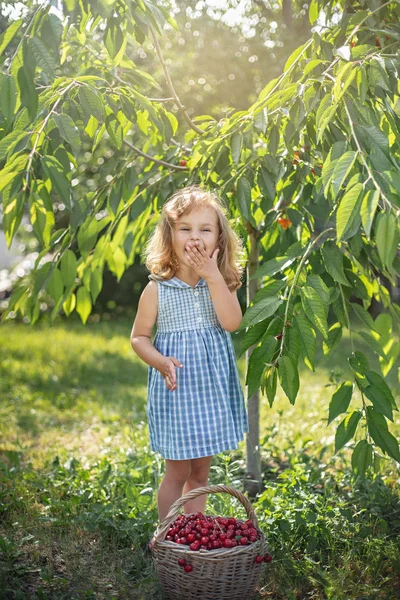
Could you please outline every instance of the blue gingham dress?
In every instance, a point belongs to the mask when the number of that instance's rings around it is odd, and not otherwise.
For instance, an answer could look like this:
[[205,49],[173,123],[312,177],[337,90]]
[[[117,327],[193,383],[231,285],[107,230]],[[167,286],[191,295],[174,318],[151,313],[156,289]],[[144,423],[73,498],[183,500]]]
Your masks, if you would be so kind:
[[158,291],[157,331],[152,345],[162,354],[179,359],[184,366],[175,368],[177,388],[172,392],[167,388],[165,380],[159,371],[150,365],[148,371],[148,399],[146,411],[148,419],[151,449],[167,459],[182,460],[214,455],[223,451],[236,449],[248,428],[248,420],[243,393],[237,368],[235,353],[230,333],[222,328],[218,320],[206,281],[202,279],[193,287],[176,277],[166,280],[161,280],[150,274],[149,278],[157,281]]

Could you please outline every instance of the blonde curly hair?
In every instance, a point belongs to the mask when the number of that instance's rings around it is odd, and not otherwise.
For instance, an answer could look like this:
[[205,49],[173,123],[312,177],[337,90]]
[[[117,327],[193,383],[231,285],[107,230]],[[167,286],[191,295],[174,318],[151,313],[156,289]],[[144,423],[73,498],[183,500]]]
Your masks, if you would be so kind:
[[179,269],[179,262],[172,246],[172,232],[174,225],[181,216],[189,214],[193,210],[205,207],[211,207],[216,211],[219,228],[218,246],[220,250],[217,256],[217,263],[220,271],[230,291],[236,290],[242,286],[241,278],[244,270],[243,264],[247,257],[241,238],[232,228],[227,217],[228,211],[216,193],[204,189],[198,185],[191,185],[177,191],[163,204],[160,219],[145,246],[143,252],[144,263],[147,268],[155,277],[165,280],[174,277]]

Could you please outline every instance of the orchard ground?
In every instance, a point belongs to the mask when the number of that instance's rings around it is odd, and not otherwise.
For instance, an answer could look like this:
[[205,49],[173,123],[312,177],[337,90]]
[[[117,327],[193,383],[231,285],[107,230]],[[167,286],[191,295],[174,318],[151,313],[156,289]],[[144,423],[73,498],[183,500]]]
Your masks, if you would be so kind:
[[[145,550],[157,522],[157,489],[163,475],[164,460],[149,450],[146,404],[147,366],[133,353],[128,340],[133,321],[124,319],[88,323],[85,327],[71,318],[49,326],[44,320],[33,327],[8,322],[0,326],[0,451],[0,589],[7,600],[163,599],[150,557]],[[400,596],[400,521],[399,466],[392,460],[381,460],[381,471],[364,480],[352,477],[349,447],[334,456],[334,435],[340,416],[327,427],[328,405],[337,384],[328,381],[333,372],[342,382],[351,374],[346,360],[351,351],[348,334],[328,359],[317,354],[315,374],[302,366],[300,391],[295,406],[291,406],[280,387],[272,410],[263,398],[261,405],[261,445],[265,491],[253,502],[260,525],[266,534],[273,561],[265,566],[259,597],[271,599],[392,600]],[[237,451],[214,456],[209,484],[225,483],[241,489],[245,470],[244,441]],[[245,512],[235,499],[221,494],[208,497],[207,513],[245,518]],[[386,378],[399,404],[399,388],[395,366]],[[355,348],[366,353],[374,370],[379,371],[377,358],[355,339]],[[390,431],[400,438],[400,417],[397,411]],[[238,356],[243,332],[232,335]],[[245,356],[237,361],[244,386]],[[365,435],[360,426],[356,441]],[[360,405],[360,397],[351,402]]]

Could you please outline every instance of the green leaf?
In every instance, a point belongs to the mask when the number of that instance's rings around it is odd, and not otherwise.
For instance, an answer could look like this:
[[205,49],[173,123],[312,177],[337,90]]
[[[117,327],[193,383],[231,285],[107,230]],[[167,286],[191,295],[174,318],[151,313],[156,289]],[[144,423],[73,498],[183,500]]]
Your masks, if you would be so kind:
[[278,372],[280,383],[282,388],[289,400],[292,405],[294,404],[298,393],[299,387],[299,376],[297,366],[294,361],[292,357],[285,355],[280,357],[278,365]]
[[0,39],[0,56],[1,56],[20,28],[24,21],[23,19],[19,19],[12,22],[6,30],[1,34]]
[[68,142],[71,146],[75,154],[79,151],[81,143],[79,132],[79,130],[70,116],[64,113],[60,113],[58,114],[54,114],[53,117],[55,123],[60,133],[61,137]]
[[290,67],[301,54],[305,48],[309,45],[308,41],[296,48],[288,58],[284,67],[284,71],[287,71]]
[[34,36],[29,39],[29,47],[33,54],[35,58],[37,64],[50,78],[54,78],[54,73],[58,65],[53,57],[50,53],[47,47],[40,38]]
[[324,307],[326,318],[328,317],[330,298],[330,292],[322,278],[316,274],[308,274],[306,281],[306,285],[313,288],[318,294],[321,300]]
[[235,165],[237,166],[239,162],[242,145],[242,135],[240,132],[233,134],[231,138],[231,148],[232,158]]
[[124,40],[123,34],[120,28],[118,19],[114,18],[109,18],[107,21],[107,26],[104,33],[104,44],[111,59],[115,58],[120,50]]
[[326,315],[326,309],[318,293],[311,287],[307,286],[303,286],[300,290],[301,296],[301,300],[304,312],[306,315],[320,331],[325,339],[327,339],[328,335]]
[[260,386],[261,377],[266,363],[271,363],[278,344],[277,340],[272,336],[268,336],[263,340],[261,345],[254,349],[250,357],[248,369],[246,377],[246,384],[248,387],[248,397],[251,397]]
[[310,370],[315,371],[314,361],[316,346],[316,332],[308,320],[302,315],[296,315],[293,320],[294,325],[297,329],[300,339],[302,356],[305,363]]
[[367,342],[374,352],[375,352],[385,360],[387,359],[386,355],[383,350],[381,345],[377,339],[370,333],[366,331],[360,330],[355,333],[357,333]]
[[76,295],[77,301],[76,310],[80,316],[83,324],[85,324],[90,313],[92,308],[91,298],[89,293],[83,285],[78,290]]
[[251,194],[251,186],[248,180],[243,176],[239,180],[237,186],[237,193],[238,207],[242,217],[248,221],[250,221],[250,216]]
[[337,212],[337,220],[336,224],[337,230],[337,241],[339,241],[347,239],[346,235],[353,226],[357,219],[360,219],[359,212],[360,204],[361,206],[363,185],[360,182],[351,188],[344,196],[340,202]]
[[262,321],[274,314],[283,301],[277,297],[271,296],[267,296],[252,306],[247,309],[242,319],[242,321],[237,331],[244,329],[246,327],[250,327],[261,321]]
[[357,152],[350,150],[342,155],[335,165],[331,180],[331,185],[334,198],[337,196],[344,181],[352,168],[357,157]]
[[328,424],[330,424],[338,415],[346,412],[349,406],[352,396],[353,390],[353,386],[352,382],[346,381],[341,384],[332,396],[329,407],[329,411]]
[[80,105],[87,119],[88,120],[92,114],[96,118],[98,122],[103,122],[104,118],[104,105],[101,94],[100,94],[88,85],[80,85],[78,93],[79,97]]
[[76,295],[72,292],[63,303],[62,307],[66,316],[69,316],[75,308],[76,304]]
[[309,7],[309,20],[311,24],[316,23],[314,22],[318,19],[319,13],[319,11],[318,0],[312,0]]
[[257,111],[254,116],[254,126],[255,130],[260,132],[265,134],[266,130],[268,121],[267,111],[267,107],[266,109],[265,107],[260,110]]
[[111,272],[115,273],[118,283],[122,276],[125,271],[126,265],[126,256],[124,251],[118,246],[112,253],[110,252],[108,253],[107,258],[108,264]]
[[120,123],[113,113],[106,116],[106,128],[112,142],[118,149],[121,149],[123,141],[123,129]]
[[267,297],[276,296],[287,284],[287,282],[283,280],[269,280],[264,286],[257,291],[253,299],[254,304]]
[[396,216],[393,213],[385,211],[386,212],[381,212],[377,215],[376,232],[376,242],[379,255],[384,265],[390,270],[395,256],[399,239]]
[[362,415],[360,411],[355,410],[345,417],[338,427],[335,436],[335,454],[351,439],[352,439],[356,431],[358,423]]
[[359,351],[355,351],[348,359],[350,366],[355,373],[362,375],[366,375],[366,372],[369,371],[369,366],[368,361],[364,354]]
[[362,224],[368,240],[370,239],[370,233],[376,210],[379,201],[380,193],[378,190],[369,190],[364,197],[362,201],[361,208],[361,216]]
[[286,346],[286,351],[289,356],[294,360],[295,364],[298,364],[298,360],[302,350],[300,337],[297,328],[290,326],[286,327],[284,342]]
[[98,296],[102,288],[103,284],[103,272],[102,268],[98,267],[91,272],[90,279],[90,290],[92,298],[93,303],[95,303]]
[[[2,227],[5,233],[5,237],[8,248],[10,248],[12,241],[21,222],[24,208],[24,195],[21,191],[17,193],[11,194],[5,205],[3,198],[4,207],[3,212]],[[13,173],[14,177],[19,173]]]
[[351,460],[352,468],[355,474],[360,476],[364,476],[368,467],[372,466],[372,446],[365,439],[359,441],[356,446],[353,452]]
[[96,219],[91,219],[80,227],[77,235],[78,247],[83,257],[86,258],[95,245],[97,237],[101,227]]
[[340,323],[336,321],[329,329],[328,333],[328,337],[326,341],[324,339],[322,345],[324,356],[328,357],[333,350],[338,346],[341,340],[342,336],[342,327]]
[[41,160],[42,167],[46,175],[51,181],[52,187],[58,194],[61,198],[68,209],[71,210],[70,189],[70,183],[66,176],[62,164],[53,156],[44,156]]
[[264,382],[263,389],[267,395],[268,402],[270,407],[272,407],[276,394],[278,374],[277,376],[277,368],[272,366],[267,369],[265,373],[265,377]]
[[49,280],[46,287],[48,292],[53,299],[56,304],[63,295],[64,287],[63,279],[60,271],[56,266],[52,272]]
[[375,443],[386,453],[400,463],[400,458],[399,445],[396,439],[388,430],[388,426],[385,417],[370,406],[366,407],[367,415],[367,420],[368,430]]
[[343,254],[337,246],[333,241],[327,241],[321,249],[321,252],[326,270],[331,276],[334,280],[346,286],[351,286],[345,275],[343,268]]
[[375,385],[372,384],[364,388],[363,392],[372,403],[374,408],[376,412],[381,413],[393,422],[393,417],[392,406],[390,401],[385,392]]
[[380,393],[384,395],[391,405],[392,409],[397,411],[398,409],[393,395],[389,387],[385,381],[382,376],[374,371],[366,371],[366,376],[370,384],[379,389]]
[[60,267],[63,280],[67,289],[73,286],[77,273],[77,262],[75,254],[68,248],[63,255],[61,259]]
[[35,119],[38,107],[38,94],[37,94],[33,79],[33,76],[30,70],[24,66],[19,68],[17,75],[18,85],[20,93],[21,101],[22,106],[25,106],[28,110],[29,116],[32,122]]
[[[7,121],[12,121],[14,114],[16,103],[16,88],[14,78],[3,73],[0,73],[0,105],[1,111]],[[15,133],[15,131],[11,133]]]
[[35,234],[38,239],[45,247],[49,247],[52,230],[55,223],[55,217],[53,212],[53,208],[50,196],[43,182],[35,179],[32,183],[32,192],[29,197],[30,217],[31,223]]
[[[322,173],[322,181],[324,188],[324,195],[328,197],[328,191],[331,179],[337,162],[345,151],[346,151],[347,145],[345,141],[340,141],[334,143],[330,150],[326,159],[323,164]],[[329,95],[327,94],[322,101],[317,113],[317,116],[324,102],[326,103],[327,98],[329,102],[331,101]]]
[[268,319],[266,319],[249,328],[245,333],[242,340],[239,357],[243,355],[245,351],[255,344],[259,342],[266,330]]
[[261,277],[271,277],[277,273],[281,272],[293,263],[298,257],[293,257],[284,256],[280,257],[277,257],[266,262],[262,264],[250,278],[251,279],[255,279]]
[[353,310],[358,317],[369,329],[377,331],[375,325],[375,323],[371,316],[361,305],[354,302],[350,303],[350,304]]

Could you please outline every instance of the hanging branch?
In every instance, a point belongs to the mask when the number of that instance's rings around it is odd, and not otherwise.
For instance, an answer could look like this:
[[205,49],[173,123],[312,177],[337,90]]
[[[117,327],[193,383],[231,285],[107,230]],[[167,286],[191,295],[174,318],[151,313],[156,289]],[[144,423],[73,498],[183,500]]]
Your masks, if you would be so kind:
[[164,59],[156,35],[152,26],[150,24],[150,29],[158,56],[163,68],[168,86],[170,91],[173,96],[178,107],[180,112],[191,128],[199,134],[201,135],[205,134],[203,130],[195,125],[188,114],[185,107],[182,104],[175,90]]
[[131,149],[144,158],[157,164],[176,170],[186,170],[189,169],[185,166],[175,165],[159,159],[145,153],[139,149],[130,142],[124,139],[123,142],[126,145]]
[[305,261],[314,245],[315,245],[324,234],[330,231],[335,231],[335,229],[331,227],[321,232],[310,244],[306,250],[299,264],[294,277],[289,293],[286,304],[282,334],[281,342],[278,356],[276,358],[270,366],[277,366],[280,357],[282,356],[284,347],[285,336],[288,325],[288,318],[290,302],[293,292],[295,288]]
[[352,135],[360,155],[361,160],[365,167],[371,180],[372,180],[377,191],[379,191],[384,201],[384,208],[386,208],[386,202],[392,210],[396,212],[393,206],[385,194],[381,187],[377,182],[370,167],[365,159],[364,154],[361,147],[358,139],[355,132],[354,126],[349,110],[347,106],[346,100],[344,97],[343,102],[348,119]]

